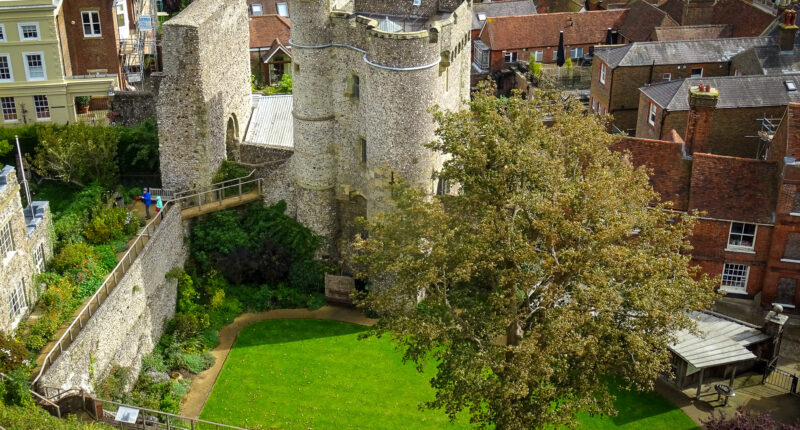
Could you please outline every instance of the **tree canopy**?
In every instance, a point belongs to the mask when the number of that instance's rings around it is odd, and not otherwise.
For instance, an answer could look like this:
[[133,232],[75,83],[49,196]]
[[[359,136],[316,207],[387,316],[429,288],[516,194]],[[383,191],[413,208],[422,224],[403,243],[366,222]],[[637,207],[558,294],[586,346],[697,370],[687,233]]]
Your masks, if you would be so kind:
[[49,125],[38,130],[39,143],[35,148],[35,155],[27,154],[27,158],[34,171],[42,177],[82,186],[96,180],[102,183],[112,183],[117,173],[116,157],[119,139],[113,128],[104,126],[93,126],[81,123],[60,126]]
[[493,97],[491,85],[476,92],[469,109],[460,112],[434,111],[438,139],[428,146],[448,157],[438,177],[457,186],[455,194],[431,197],[401,182],[393,190],[396,211],[377,215],[364,222],[368,237],[355,239],[356,260],[373,286],[359,305],[379,314],[373,335],[391,335],[406,358],[421,366],[433,359],[439,371],[431,381],[437,396],[425,406],[442,409],[451,416],[467,408],[474,423],[499,429],[528,429],[551,425],[574,425],[576,412],[614,414],[607,383],[613,379],[630,388],[649,389],[659,373],[669,371],[668,344],[674,331],[693,326],[686,312],[709,307],[714,296],[713,283],[689,264],[691,216],[675,214],[651,189],[646,170],[634,168],[624,155],[609,150],[616,138],[606,132],[606,120],[584,113],[583,105],[555,94],[537,93],[534,100]]

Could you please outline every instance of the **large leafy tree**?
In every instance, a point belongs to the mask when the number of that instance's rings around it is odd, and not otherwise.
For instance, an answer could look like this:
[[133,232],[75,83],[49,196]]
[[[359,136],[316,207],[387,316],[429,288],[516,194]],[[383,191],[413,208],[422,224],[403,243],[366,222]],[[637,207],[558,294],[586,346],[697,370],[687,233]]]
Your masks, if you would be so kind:
[[81,123],[64,126],[47,126],[40,129],[38,134],[39,142],[32,157],[28,154],[28,161],[36,173],[42,177],[82,186],[94,181],[99,181],[103,183],[112,183],[117,173],[117,165],[116,160],[118,143],[119,139],[113,128],[104,126],[92,126]]
[[473,98],[468,111],[435,113],[438,139],[429,146],[449,156],[439,176],[460,188],[454,195],[426,198],[423,192],[402,184],[394,188],[395,212],[376,215],[366,224],[368,239],[356,239],[357,259],[375,288],[360,304],[380,315],[373,334],[390,334],[404,353],[404,358],[422,365],[434,359],[439,370],[431,382],[437,396],[425,406],[442,409],[452,417],[466,407],[475,423],[500,429],[529,429],[555,424],[573,424],[577,412],[614,414],[608,380],[620,381],[629,388],[650,388],[659,372],[669,371],[667,346],[674,331],[692,326],[685,312],[710,306],[714,285],[689,264],[691,217],[675,215],[650,187],[646,171],[633,168],[623,155],[608,149],[616,138],[606,132],[603,120],[583,114],[583,106],[553,94],[536,94],[535,100],[491,97],[492,87],[485,87]]

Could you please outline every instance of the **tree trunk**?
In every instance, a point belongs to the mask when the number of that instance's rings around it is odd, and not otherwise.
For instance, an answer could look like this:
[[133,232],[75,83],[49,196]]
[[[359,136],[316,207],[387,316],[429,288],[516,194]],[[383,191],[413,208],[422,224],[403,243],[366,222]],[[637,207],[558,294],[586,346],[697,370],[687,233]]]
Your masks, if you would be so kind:
[[[507,328],[506,339],[506,345],[510,347],[517,346],[523,338],[524,332],[519,321],[515,319]],[[506,360],[509,361],[513,358],[513,353],[510,349],[506,354]]]

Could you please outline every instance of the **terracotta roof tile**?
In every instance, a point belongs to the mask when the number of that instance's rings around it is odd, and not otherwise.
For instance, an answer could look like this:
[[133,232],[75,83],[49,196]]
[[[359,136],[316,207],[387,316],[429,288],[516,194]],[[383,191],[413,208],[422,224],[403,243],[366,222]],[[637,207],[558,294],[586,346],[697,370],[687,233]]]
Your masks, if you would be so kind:
[[519,49],[537,47],[553,47],[558,45],[560,31],[564,30],[564,41],[565,45],[599,44],[605,41],[608,28],[618,29],[622,23],[628,11],[624,10],[594,11],[575,13],[559,13],[487,18],[487,25],[482,38],[492,50]]
[[752,159],[695,153],[692,165],[691,188],[688,208],[705,212],[705,216],[715,218],[749,222],[768,223],[773,222],[773,213],[775,209],[777,189],[777,163]]
[[732,37],[733,33],[733,26],[730,24],[721,24],[717,25],[709,25],[666,27],[659,27],[655,29],[655,40],[662,41],[689,40],[708,39],[715,39]]
[[629,151],[632,163],[637,167],[644,166],[651,170],[650,181],[655,191],[659,193],[663,201],[673,201],[673,208],[677,210],[686,210],[688,206],[691,169],[691,162],[683,159],[681,150],[683,142],[672,142],[626,137],[612,148],[617,151]]
[[282,45],[288,45],[290,37],[290,20],[278,15],[263,15],[261,16],[254,16],[250,17],[250,48],[267,48],[271,47],[276,39],[280,41]]
[[651,40],[651,36],[656,27],[665,27],[678,26],[678,23],[665,12],[653,5],[643,0],[635,0],[628,4],[628,13],[619,29],[620,34],[630,41],[646,41]]

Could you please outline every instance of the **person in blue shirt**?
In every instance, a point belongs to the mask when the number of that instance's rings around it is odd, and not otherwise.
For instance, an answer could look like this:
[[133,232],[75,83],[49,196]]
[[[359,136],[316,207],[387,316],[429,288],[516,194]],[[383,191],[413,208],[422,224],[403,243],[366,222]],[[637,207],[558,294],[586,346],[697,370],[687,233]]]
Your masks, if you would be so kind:
[[146,210],[146,219],[150,219],[151,218],[149,210],[149,206],[150,207],[152,202],[150,193],[149,192],[148,188],[143,188],[143,194],[138,198],[144,202]]

